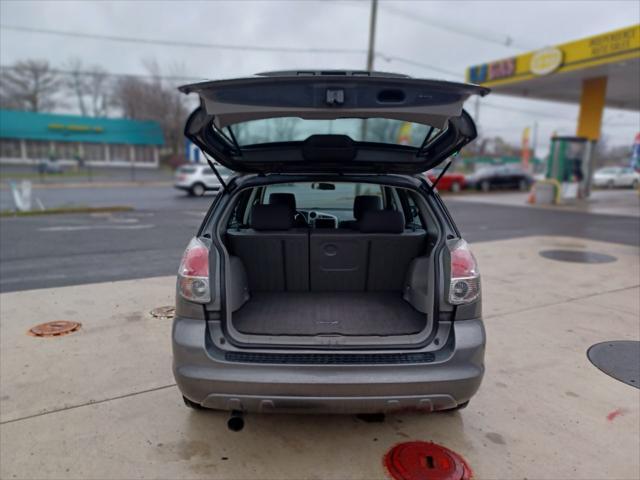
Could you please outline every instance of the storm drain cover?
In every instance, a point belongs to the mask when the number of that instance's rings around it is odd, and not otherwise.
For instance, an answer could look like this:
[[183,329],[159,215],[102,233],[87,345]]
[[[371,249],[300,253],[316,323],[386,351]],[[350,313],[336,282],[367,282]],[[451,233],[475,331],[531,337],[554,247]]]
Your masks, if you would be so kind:
[[592,364],[603,372],[617,380],[640,389],[640,341],[610,341],[593,345],[587,350],[587,355]]
[[578,250],[544,250],[539,253],[542,257],[554,260],[577,263],[589,263],[593,264],[614,262],[618,259],[613,256],[590,251]]
[[78,330],[81,326],[79,322],[59,320],[60,321],[53,321],[37,325],[31,328],[28,333],[34,336],[43,337],[59,336],[68,334]]
[[472,474],[471,470],[463,458],[451,450],[431,442],[414,441],[399,444],[393,447],[384,457],[384,464],[390,476],[395,480],[467,480],[471,478]]
[[161,306],[163,307],[158,307],[151,310],[150,314],[154,317],[162,319],[173,319],[175,315],[175,306]]

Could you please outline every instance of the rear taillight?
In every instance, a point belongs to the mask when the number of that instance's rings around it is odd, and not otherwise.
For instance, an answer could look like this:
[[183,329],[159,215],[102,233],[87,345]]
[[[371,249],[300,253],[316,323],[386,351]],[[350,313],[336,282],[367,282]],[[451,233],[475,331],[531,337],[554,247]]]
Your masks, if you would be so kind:
[[476,259],[470,249],[469,245],[463,240],[459,240],[454,246],[450,247],[451,269],[451,279],[449,291],[449,302],[456,305],[469,303],[477,299],[480,294],[480,276]]
[[197,238],[193,238],[188,245],[183,255],[178,272],[178,289],[181,296],[190,301],[201,303],[207,303],[211,300],[209,280],[209,246],[202,240]]

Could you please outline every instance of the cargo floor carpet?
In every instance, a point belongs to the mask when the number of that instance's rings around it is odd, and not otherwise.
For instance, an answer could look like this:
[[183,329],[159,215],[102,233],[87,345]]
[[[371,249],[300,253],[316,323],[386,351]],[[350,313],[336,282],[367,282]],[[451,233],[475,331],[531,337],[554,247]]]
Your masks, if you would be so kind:
[[282,335],[306,335],[329,334],[354,335],[400,335],[417,333],[425,327],[426,315],[415,310],[410,304],[403,300],[400,292],[258,292],[252,294],[251,299],[240,309],[232,314],[234,327],[241,332],[249,334]]

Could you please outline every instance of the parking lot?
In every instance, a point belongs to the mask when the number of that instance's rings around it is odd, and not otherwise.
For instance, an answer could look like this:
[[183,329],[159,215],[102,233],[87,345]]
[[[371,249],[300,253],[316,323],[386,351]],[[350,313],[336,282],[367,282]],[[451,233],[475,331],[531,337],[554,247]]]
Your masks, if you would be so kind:
[[[189,199],[165,186],[93,190],[94,202],[116,198],[135,207],[134,211],[110,214],[42,216],[1,219],[1,351],[2,403],[0,436],[1,478],[386,478],[382,458],[395,443],[410,440],[434,441],[461,454],[479,478],[638,478],[640,474],[639,447],[640,391],[608,377],[589,363],[585,351],[593,344],[609,340],[637,340],[640,311],[640,221],[637,216],[532,207],[505,201],[505,194],[486,195],[483,202],[455,195],[444,198],[479,260],[483,274],[484,310],[488,338],[486,379],[468,408],[454,413],[409,413],[389,415],[383,422],[369,423],[352,416],[321,416],[249,415],[240,434],[226,430],[227,413],[189,411],[183,404],[171,374],[170,320],[150,316],[152,308],[173,304],[175,272],[181,252],[213,197]],[[36,338],[25,334],[33,325],[54,319],[82,322],[81,330],[62,337]],[[540,251],[557,249],[602,253],[616,258],[611,263],[569,263],[541,257]],[[634,202],[634,192],[624,192],[625,203]]]

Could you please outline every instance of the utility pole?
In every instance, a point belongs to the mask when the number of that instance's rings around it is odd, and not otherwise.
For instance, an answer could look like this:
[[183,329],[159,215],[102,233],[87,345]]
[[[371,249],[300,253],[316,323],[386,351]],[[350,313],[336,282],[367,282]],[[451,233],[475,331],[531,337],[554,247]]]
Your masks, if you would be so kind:
[[375,51],[375,35],[377,18],[377,14],[378,0],[371,0],[370,22],[369,31],[369,39],[367,61],[367,70],[372,71],[374,67]]
[[[378,0],[371,0],[370,22],[369,29],[369,38],[367,60],[367,65],[366,67],[367,71],[373,71],[375,55],[375,36],[377,17]],[[367,120],[363,118],[361,125],[361,141],[365,141],[367,134]]]

